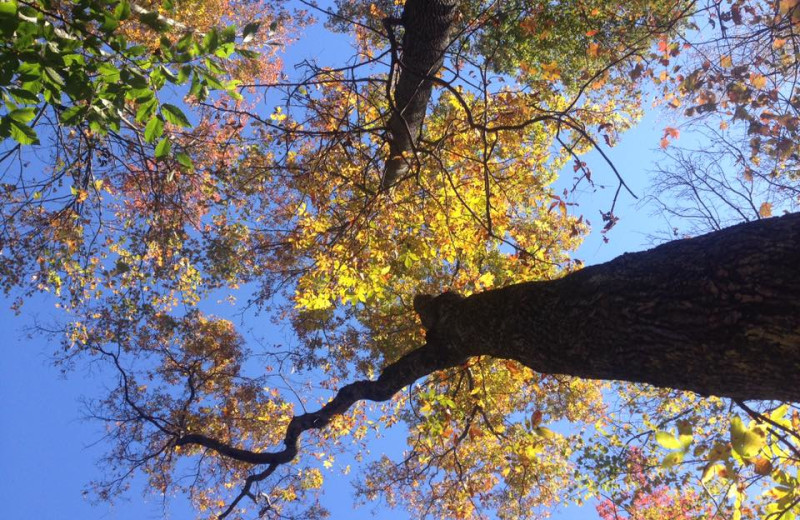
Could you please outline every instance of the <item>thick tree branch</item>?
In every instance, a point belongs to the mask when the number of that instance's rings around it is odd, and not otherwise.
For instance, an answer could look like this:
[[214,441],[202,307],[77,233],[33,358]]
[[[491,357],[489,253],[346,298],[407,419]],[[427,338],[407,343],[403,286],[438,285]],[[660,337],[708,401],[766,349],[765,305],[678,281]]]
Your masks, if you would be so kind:
[[287,463],[297,455],[300,435],[307,430],[324,428],[335,416],[343,414],[355,403],[362,400],[380,402],[385,401],[416,380],[439,370],[459,365],[466,360],[466,356],[437,341],[429,341],[427,344],[411,352],[385,368],[377,379],[373,381],[362,380],[347,385],[341,388],[333,399],[317,411],[295,416],[289,423],[284,440],[284,449],[272,452],[256,452],[238,448],[198,433],[189,433],[178,438],[175,443],[177,446],[190,445],[199,445],[215,451],[223,456],[246,463],[276,465]]
[[589,378],[638,382],[737,399],[771,399],[800,402],[800,251],[800,213],[742,224],[692,239],[674,241],[645,252],[623,255],[608,263],[586,268],[557,280],[523,283],[462,298],[452,293],[415,297],[415,306],[427,331],[427,343],[386,367],[376,381],[358,381],[345,386],[321,410],[296,416],[289,422],[282,451],[256,452],[237,448],[197,433],[182,435],[175,445],[201,445],[231,459],[268,467],[250,477],[236,502],[249,493],[250,485],[270,475],[278,465],[291,461],[297,455],[299,435],[310,429],[320,429],[360,400],[384,401],[418,379],[436,371],[461,365],[468,357],[483,355],[515,360],[539,372]]
[[401,45],[400,72],[391,102],[391,114],[387,127],[389,134],[390,155],[386,162],[382,183],[382,189],[388,189],[408,171],[408,156],[414,149],[420,135],[428,101],[431,95],[433,83],[428,78],[435,75],[441,68],[455,16],[458,0],[406,0],[401,22],[405,29]]
[[638,382],[737,399],[773,399],[800,402],[800,261],[800,213],[742,224],[692,239],[674,241],[645,252],[624,255],[608,263],[589,267],[558,280],[523,283],[474,295],[454,305],[444,323],[437,325],[438,337],[469,355],[485,355],[516,360],[538,372],[567,374],[577,377]]

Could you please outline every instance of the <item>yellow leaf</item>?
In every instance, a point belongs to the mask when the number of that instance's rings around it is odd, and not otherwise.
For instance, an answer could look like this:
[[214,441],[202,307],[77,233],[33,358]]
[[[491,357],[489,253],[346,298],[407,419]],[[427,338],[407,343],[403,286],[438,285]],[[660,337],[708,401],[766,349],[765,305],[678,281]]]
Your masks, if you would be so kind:
[[489,288],[494,285],[495,277],[491,272],[487,272],[479,277],[478,282],[481,286],[485,288]]
[[759,209],[759,213],[760,217],[764,218],[768,218],[772,216],[772,206],[769,202],[766,202],[762,203]]
[[546,439],[551,439],[555,437],[556,437],[556,433],[553,431],[545,427],[538,427],[534,430],[537,435],[538,435]]
[[750,74],[750,82],[753,87],[757,89],[764,89],[767,83],[767,78],[760,74]]
[[524,457],[525,458],[532,462],[537,460],[536,452],[540,450],[537,450],[534,446],[530,445],[525,448],[523,455]]
[[683,461],[684,455],[682,452],[672,452],[665,456],[661,463],[661,467],[665,468],[669,468],[675,466]]
[[542,64],[542,75],[545,80],[554,81],[561,79],[560,72],[557,62],[553,61],[548,64]]
[[715,476],[722,470],[724,470],[724,466],[720,464],[709,463],[704,467],[701,478],[701,482],[705,484],[709,481]]
[[727,68],[731,68],[732,66],[732,59],[731,57],[726,55],[721,57],[720,62],[721,66]]

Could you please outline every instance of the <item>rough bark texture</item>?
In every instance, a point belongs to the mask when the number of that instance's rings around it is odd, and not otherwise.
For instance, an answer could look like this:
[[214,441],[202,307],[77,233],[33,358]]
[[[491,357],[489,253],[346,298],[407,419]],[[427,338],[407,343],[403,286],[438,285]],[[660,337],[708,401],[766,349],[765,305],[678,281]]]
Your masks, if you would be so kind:
[[174,445],[200,445],[232,459],[268,467],[247,477],[242,491],[219,518],[227,516],[256,482],[268,477],[279,465],[290,462],[298,453],[298,440],[304,431],[325,427],[334,416],[344,413],[359,400],[384,401],[416,380],[435,371],[458,366],[471,356],[484,355],[516,360],[539,372],[566,374],[579,377],[640,382],[737,399],[773,399],[800,402],[800,213],[740,225],[693,239],[675,241],[645,252],[624,255],[607,263],[583,269],[558,280],[523,283],[462,298],[449,292],[437,297],[419,296],[414,303],[427,330],[427,343],[386,367],[376,381],[359,381],[342,387],[334,398],[321,409],[295,417],[288,426],[283,447],[271,452],[251,452],[195,432],[175,433]]
[[400,72],[394,91],[392,113],[388,123],[390,155],[386,162],[382,185],[384,189],[389,188],[409,170],[408,163],[409,158],[403,156],[412,152],[418,141],[432,88],[432,82],[424,78],[437,74],[442,65],[455,15],[458,0],[407,0],[402,17],[402,24],[405,28],[399,60]]
[[434,327],[434,337],[458,351],[516,360],[537,371],[589,378],[632,381],[739,399],[776,399],[800,402],[800,213],[744,224],[696,238],[674,241],[642,253],[626,254],[610,262],[588,268],[554,281],[525,283],[474,295],[456,304],[443,321]]

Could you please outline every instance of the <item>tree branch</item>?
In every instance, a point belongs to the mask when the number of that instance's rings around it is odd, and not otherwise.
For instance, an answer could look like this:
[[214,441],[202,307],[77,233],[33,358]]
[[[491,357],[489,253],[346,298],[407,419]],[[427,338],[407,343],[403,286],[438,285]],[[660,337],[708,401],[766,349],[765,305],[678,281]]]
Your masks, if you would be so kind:
[[198,433],[190,433],[177,438],[175,446],[196,445],[203,446],[231,459],[252,464],[280,465],[291,461],[298,453],[297,445],[301,434],[308,430],[324,428],[335,416],[343,414],[356,402],[364,400],[379,402],[388,400],[398,392],[418,379],[439,370],[460,365],[467,360],[465,356],[439,341],[428,341],[425,345],[407,354],[385,368],[375,381],[364,380],[355,382],[342,387],[333,399],[317,411],[305,413],[294,417],[289,423],[284,439],[284,449],[271,452],[256,452],[235,447]]

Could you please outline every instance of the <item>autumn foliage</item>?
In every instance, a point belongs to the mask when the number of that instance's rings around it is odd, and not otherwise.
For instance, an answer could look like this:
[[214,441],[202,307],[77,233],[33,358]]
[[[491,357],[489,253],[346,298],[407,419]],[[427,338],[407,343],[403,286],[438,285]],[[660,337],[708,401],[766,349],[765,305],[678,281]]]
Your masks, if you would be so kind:
[[[57,360],[66,367],[103,361],[119,385],[93,403],[92,413],[109,425],[108,480],[93,485],[100,498],[111,500],[125,489],[131,471],[145,473],[155,493],[186,492],[201,516],[322,518],[323,479],[351,470],[336,461],[341,451],[361,450],[376,433],[395,427],[408,442],[402,459],[378,458],[359,471],[358,497],[405,507],[416,517],[479,518],[491,511],[500,518],[538,518],[559,503],[595,499],[602,519],[793,518],[800,504],[798,410],[794,404],[766,403],[753,406],[673,391],[539,373],[512,361],[480,357],[434,373],[380,405],[360,405],[304,429],[300,454],[280,463],[254,462],[250,456],[280,448],[295,419],[325,404],[350,379],[371,379],[427,341],[412,304],[415,295],[454,291],[464,296],[524,281],[556,279],[583,266],[573,255],[591,226],[608,232],[617,221],[616,203],[628,186],[606,153],[640,118],[654,96],[670,119],[657,146],[675,154],[688,135],[705,125],[708,152],[721,149],[731,165],[723,183],[705,185],[732,218],[701,205],[699,212],[714,229],[734,219],[763,218],[798,205],[798,5],[794,2],[563,1],[451,2],[457,10],[441,69],[429,72],[433,87],[419,138],[403,156],[409,172],[388,188],[382,183],[396,83],[402,69],[404,2],[341,0],[329,12],[311,3],[205,0],[137,4],[123,0],[74,3],[12,0],[0,3],[3,164],[0,182],[0,285],[21,310],[27,297],[46,292],[63,314]],[[338,63],[285,66],[279,54],[315,20],[351,38],[355,55]],[[292,330],[287,345],[261,345],[229,316],[210,313],[215,301],[228,301],[250,318]],[[611,186],[602,216],[581,215],[577,193]],[[665,177],[666,192],[697,202],[700,177]],[[599,150],[600,179],[583,154]],[[54,63],[70,73],[54,76]]]

